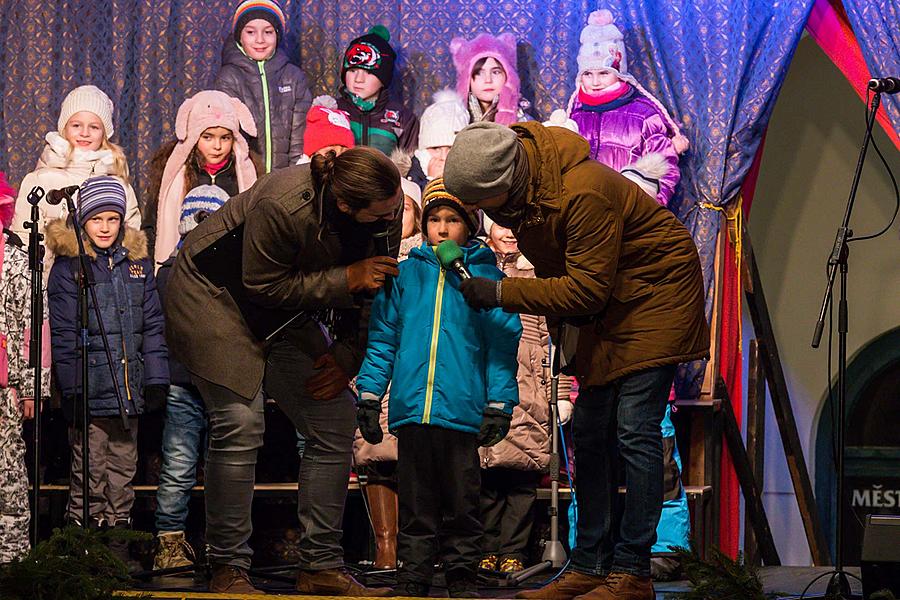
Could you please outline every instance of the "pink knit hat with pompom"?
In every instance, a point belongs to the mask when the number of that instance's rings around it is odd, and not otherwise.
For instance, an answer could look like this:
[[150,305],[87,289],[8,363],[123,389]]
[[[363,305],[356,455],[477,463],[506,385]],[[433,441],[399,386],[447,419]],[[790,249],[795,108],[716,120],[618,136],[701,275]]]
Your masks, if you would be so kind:
[[612,12],[604,8],[590,13],[587,24],[581,32],[580,40],[581,44],[577,58],[578,68],[575,83],[575,91],[570,99],[567,112],[570,114],[581,85],[581,77],[585,71],[596,69],[607,69],[615,72],[619,79],[632,85],[642,95],[652,102],[662,112],[670,130],[670,138],[677,153],[682,154],[689,148],[689,141],[681,132],[680,128],[660,101],[642,86],[637,81],[627,70],[627,54],[622,33],[614,23]]

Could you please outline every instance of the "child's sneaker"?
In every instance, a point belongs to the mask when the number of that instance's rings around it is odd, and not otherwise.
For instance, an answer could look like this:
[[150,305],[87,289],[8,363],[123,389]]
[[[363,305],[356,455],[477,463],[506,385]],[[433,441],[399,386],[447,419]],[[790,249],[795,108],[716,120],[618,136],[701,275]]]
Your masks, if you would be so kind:
[[479,569],[491,571],[496,571],[498,564],[498,556],[495,554],[488,554],[483,557],[479,564]]
[[503,573],[515,573],[524,569],[524,564],[520,559],[513,557],[505,557],[499,564],[498,570]]
[[157,537],[158,546],[154,558],[154,570],[158,570],[192,566],[195,562],[196,558],[193,550],[189,543],[185,540],[185,535],[183,531],[175,532],[159,532]]

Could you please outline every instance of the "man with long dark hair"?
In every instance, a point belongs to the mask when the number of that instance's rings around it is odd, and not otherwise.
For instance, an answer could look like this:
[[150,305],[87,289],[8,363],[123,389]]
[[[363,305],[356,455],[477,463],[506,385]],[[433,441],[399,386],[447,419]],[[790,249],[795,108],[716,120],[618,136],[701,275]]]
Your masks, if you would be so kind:
[[307,441],[299,476],[298,512],[301,536],[297,590],[315,595],[384,596],[390,589],[364,587],[345,570],[340,542],[355,421],[355,404],[347,385],[361,363],[366,338],[361,299],[398,273],[395,258],[399,242],[403,200],[397,168],[380,151],[359,147],[338,155],[315,156],[311,164],[283,169],[261,179],[251,189],[234,197],[189,234],[173,268],[167,301],[167,336],[177,357],[186,365],[205,402],[209,416],[209,449],[206,474],[207,540],[212,571],[211,592],[256,593],[247,575],[252,552],[247,543],[252,530],[250,519],[257,451],[263,441],[263,385]]

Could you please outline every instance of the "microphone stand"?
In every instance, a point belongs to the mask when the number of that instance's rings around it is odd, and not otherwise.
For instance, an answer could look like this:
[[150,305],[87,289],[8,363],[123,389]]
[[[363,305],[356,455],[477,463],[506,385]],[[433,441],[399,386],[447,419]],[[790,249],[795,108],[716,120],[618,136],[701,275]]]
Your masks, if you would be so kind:
[[31,282],[30,313],[29,367],[33,368],[33,393],[35,405],[33,439],[34,452],[33,456],[34,468],[33,484],[32,547],[36,546],[40,538],[40,502],[42,478],[41,470],[42,382],[43,317],[44,308],[43,297],[43,248],[41,243],[45,236],[40,232],[40,216],[38,205],[45,195],[44,189],[35,186],[26,198],[31,206],[30,220],[24,224],[30,231],[28,253]]
[[548,569],[561,569],[566,562],[567,558],[564,547],[559,538],[559,476],[560,466],[559,443],[559,420],[557,400],[558,396],[560,372],[557,349],[551,342],[550,357],[551,386],[549,403],[550,407],[550,440],[551,444],[549,466],[548,464],[551,486],[551,496],[548,511],[550,518],[550,540],[546,541],[542,555],[541,562],[507,576],[507,582],[511,585],[518,586],[531,577]]
[[848,320],[847,285],[848,275],[849,242],[854,238],[849,224],[868,147],[871,141],[873,125],[880,102],[880,92],[876,92],[871,102],[871,109],[868,115],[866,129],[842,222],[837,231],[835,241],[828,262],[828,279],[811,346],[816,349],[820,345],[826,314],[831,303],[836,272],[840,270],[840,293],[838,307],[838,417],[835,423],[837,431],[837,491],[835,567],[823,597],[829,600],[848,600],[859,597],[852,594],[847,574],[844,569],[843,531],[843,501],[845,482],[844,454],[845,450],[845,423]]
[[90,526],[89,496],[89,433],[90,415],[89,404],[87,344],[88,340],[88,297],[90,296],[105,352],[116,396],[119,412],[125,431],[131,431],[127,413],[121,393],[99,305],[97,301],[94,279],[89,257],[86,252],[79,217],[71,194],[65,193],[68,210],[72,218],[79,252],[79,317],[81,373],[82,379],[81,392],[82,412],[81,416],[82,430],[82,493],[83,497],[82,516],[82,527],[86,529]]

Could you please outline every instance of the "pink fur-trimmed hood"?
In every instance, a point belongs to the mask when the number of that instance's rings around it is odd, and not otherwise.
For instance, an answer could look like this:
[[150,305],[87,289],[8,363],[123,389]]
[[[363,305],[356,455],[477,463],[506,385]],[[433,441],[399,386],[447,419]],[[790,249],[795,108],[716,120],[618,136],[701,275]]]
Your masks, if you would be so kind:
[[460,37],[451,40],[450,49],[457,75],[457,92],[464,102],[468,101],[470,91],[471,73],[476,62],[483,58],[492,57],[500,63],[506,72],[507,81],[500,93],[495,121],[506,126],[519,121],[518,114],[520,95],[520,82],[516,67],[516,39],[513,34],[505,33],[495,37],[486,33],[482,33],[470,41]]
[[0,226],[5,229],[9,228],[14,218],[16,199],[17,194],[15,189],[8,184],[5,173],[0,170]]

